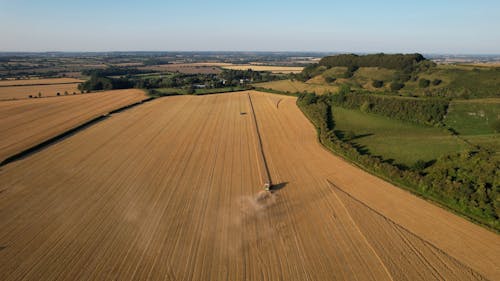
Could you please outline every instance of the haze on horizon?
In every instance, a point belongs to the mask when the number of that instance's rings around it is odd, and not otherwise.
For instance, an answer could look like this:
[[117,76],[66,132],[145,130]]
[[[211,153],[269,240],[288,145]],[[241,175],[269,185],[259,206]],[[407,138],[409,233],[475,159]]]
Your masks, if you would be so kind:
[[405,52],[467,54],[500,54],[500,16],[500,2],[491,0],[477,2],[460,0],[422,1],[336,1],[311,0],[307,1],[287,1],[279,0],[271,2],[260,0],[246,2],[225,0],[207,1],[192,0],[180,1],[161,1],[157,0],[141,1],[110,1],[84,0],[68,1],[0,0],[0,51],[226,51],[310,51],[333,52]]

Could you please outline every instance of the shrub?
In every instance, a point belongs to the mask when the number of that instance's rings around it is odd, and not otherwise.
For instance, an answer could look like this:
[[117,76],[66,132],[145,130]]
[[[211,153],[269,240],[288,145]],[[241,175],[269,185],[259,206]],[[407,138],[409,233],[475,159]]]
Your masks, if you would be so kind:
[[380,88],[383,87],[384,83],[383,81],[379,80],[375,80],[372,82],[372,86],[376,88]]
[[430,83],[430,81],[426,79],[423,78],[419,80],[419,87],[421,88],[425,88],[429,87]]
[[336,81],[336,78],[329,76],[325,78],[325,81],[328,83],[332,83]]
[[497,133],[500,133],[500,119],[498,119],[494,121],[491,126],[492,126],[493,130]]
[[441,84],[442,82],[443,81],[439,79],[435,79],[432,81],[432,85],[437,86]]
[[392,82],[390,86],[392,92],[393,91],[398,91],[404,87],[404,84],[399,82]]

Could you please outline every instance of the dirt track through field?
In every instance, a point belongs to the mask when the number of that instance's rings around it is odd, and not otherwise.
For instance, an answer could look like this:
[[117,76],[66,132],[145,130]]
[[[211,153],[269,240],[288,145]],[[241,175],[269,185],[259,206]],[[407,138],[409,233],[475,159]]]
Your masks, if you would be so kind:
[[500,243],[499,236],[464,220],[364,172],[325,151],[316,141],[315,131],[296,106],[294,98],[254,92],[250,93],[270,173],[277,190],[263,201],[255,199],[262,188],[256,131],[250,114],[251,108],[247,92],[198,97],[184,96],[163,98],[119,114],[30,157],[3,167],[0,174],[0,280],[283,280],[463,280],[500,279]]
[[78,125],[86,121],[115,109],[128,105],[146,98],[145,94],[140,90],[121,90],[90,94],[18,101],[6,101],[0,103],[0,161],[29,147],[39,143]]

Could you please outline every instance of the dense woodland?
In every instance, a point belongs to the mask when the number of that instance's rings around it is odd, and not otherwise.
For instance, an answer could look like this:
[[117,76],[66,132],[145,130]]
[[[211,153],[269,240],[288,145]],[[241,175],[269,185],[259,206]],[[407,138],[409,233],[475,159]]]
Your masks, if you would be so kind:
[[[379,175],[425,197],[430,198],[458,212],[496,229],[499,230],[500,204],[499,198],[500,188],[500,164],[493,156],[494,152],[477,147],[470,150],[442,157],[434,161],[418,163],[413,167],[403,167],[360,150],[350,142],[345,140],[335,132],[335,113],[332,109],[332,104],[337,101],[328,95],[320,96],[310,93],[300,95],[297,104],[318,129],[319,137],[323,145]],[[416,114],[423,117],[422,121],[427,121],[429,116],[433,116],[433,122],[437,122],[441,115],[442,105],[436,108],[430,103],[423,102],[415,107],[408,107],[404,106],[398,109],[400,116],[409,116]]]

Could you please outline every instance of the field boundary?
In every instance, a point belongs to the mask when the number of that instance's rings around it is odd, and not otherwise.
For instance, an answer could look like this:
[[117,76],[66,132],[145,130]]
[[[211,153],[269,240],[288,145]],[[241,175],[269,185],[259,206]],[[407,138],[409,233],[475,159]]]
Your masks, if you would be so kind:
[[[469,270],[475,275],[479,276],[482,280],[489,280],[472,268],[466,265],[459,260],[449,254],[433,244],[396,222],[386,216],[355,197],[353,196],[336,185],[328,179],[326,179],[329,185],[335,189],[341,192],[356,202],[362,205],[392,224],[413,236],[418,239],[422,242],[429,245],[437,251],[442,254],[453,260],[465,268]],[[355,223],[355,224],[357,228],[357,223]],[[372,244],[367,241],[370,245]],[[361,230],[357,229],[361,232]]]
[[39,143],[32,146],[19,152],[4,159],[0,163],[0,168],[10,163],[20,160],[49,147],[61,141],[74,135],[79,132],[108,118],[113,114],[125,111],[132,108],[142,104],[156,99],[155,97],[150,97],[137,102],[133,103],[113,110],[109,112],[102,114],[87,121],[81,124],[67,130],[59,134]]
[[83,82],[64,82],[62,83],[43,83],[27,84],[9,85],[0,85],[0,88],[11,87],[16,87],[33,86],[39,86],[56,85],[61,85],[76,84],[80,84]]

